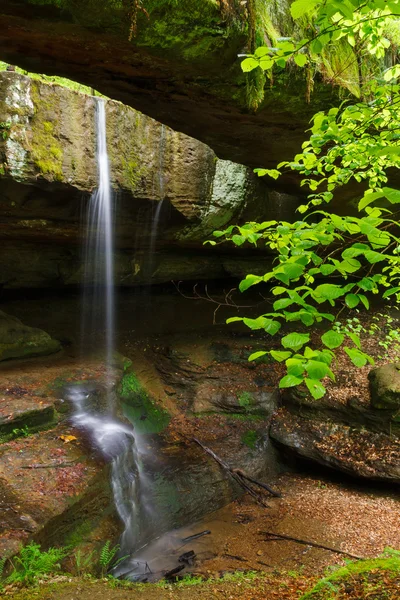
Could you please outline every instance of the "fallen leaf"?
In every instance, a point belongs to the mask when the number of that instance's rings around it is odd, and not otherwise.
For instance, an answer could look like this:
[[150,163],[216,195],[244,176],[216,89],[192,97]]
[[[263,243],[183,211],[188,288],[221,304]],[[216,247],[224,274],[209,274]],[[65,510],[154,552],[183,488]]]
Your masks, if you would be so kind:
[[69,443],[76,440],[77,438],[75,436],[71,435],[61,435],[60,438],[64,443]]

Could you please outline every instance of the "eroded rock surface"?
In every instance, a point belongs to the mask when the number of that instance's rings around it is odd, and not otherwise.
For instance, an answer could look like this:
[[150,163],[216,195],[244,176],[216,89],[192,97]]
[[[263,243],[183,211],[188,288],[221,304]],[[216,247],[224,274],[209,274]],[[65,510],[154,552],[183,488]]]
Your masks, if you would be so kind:
[[393,364],[388,364],[370,371],[369,376],[371,399],[371,406],[376,409],[388,410],[400,412],[400,363]]
[[17,318],[6,314],[0,310],[0,360],[5,360],[13,358],[26,358],[32,356],[44,355],[51,354],[60,350],[61,346],[60,342],[51,338],[46,332],[40,329],[30,327],[25,325]]
[[[116,229],[116,283],[125,286],[174,280],[215,279],[244,276],[248,271],[265,272],[268,260],[261,252],[251,248],[237,249],[233,256],[230,247],[213,248],[202,246],[215,230],[233,223],[274,217],[275,206],[281,211],[282,196],[271,195],[264,181],[245,166],[217,158],[213,151],[205,144],[169,128],[120,103],[108,100],[106,104],[107,142],[113,188],[118,198],[115,217]],[[80,285],[83,275],[81,246],[85,239],[85,216],[91,193],[97,184],[95,110],[99,99],[56,85],[47,84],[12,72],[1,72],[0,77],[0,121],[3,125],[0,138],[0,235],[8,244],[0,249],[0,283],[6,288]],[[294,196],[283,202],[292,210],[297,201]]]
[[396,483],[400,484],[400,440],[385,434],[350,427],[340,423],[334,423],[327,421],[305,419],[282,408],[272,421],[270,435],[277,442],[304,458],[310,459],[324,465],[344,472],[353,476]]
[[182,0],[172,8],[169,1],[145,2],[149,18],[139,12],[137,36],[129,41],[129,17],[126,11],[129,3],[114,4],[106,1],[72,3],[51,1],[37,2],[4,0],[0,10],[0,33],[1,59],[35,72],[58,74],[94,87],[100,91],[208,144],[223,158],[256,166],[262,165],[273,167],[281,160],[288,160],[299,149],[310,117],[318,110],[324,110],[336,100],[336,92],[329,86],[316,81],[311,106],[306,103],[306,81],[302,71],[293,69],[281,76],[275,77],[274,86],[262,75],[256,76],[242,73],[237,55],[252,49],[255,41],[271,45],[281,36],[291,36],[296,27],[290,16],[288,0],[256,0],[252,2],[201,0]]

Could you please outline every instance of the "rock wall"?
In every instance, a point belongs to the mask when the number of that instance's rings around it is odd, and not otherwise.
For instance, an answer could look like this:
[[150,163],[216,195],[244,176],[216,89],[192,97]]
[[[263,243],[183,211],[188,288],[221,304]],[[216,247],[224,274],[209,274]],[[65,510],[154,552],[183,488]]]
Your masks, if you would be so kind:
[[[289,13],[290,0],[155,0],[144,0],[143,4],[150,18],[139,11],[137,34],[129,41],[129,15],[125,14],[130,3],[107,0],[2,0],[0,8],[0,59],[34,72],[63,76],[90,86],[151,116],[210,145],[220,157],[255,166],[275,167],[280,160],[290,160],[299,149],[310,118],[318,110],[324,110],[337,102],[337,94],[333,88],[319,80],[315,82],[311,105],[306,103],[306,83],[303,70],[294,67],[284,72],[274,74],[274,84],[261,74],[243,74],[238,55],[249,51],[256,45],[266,44],[274,46],[277,38],[293,35],[297,28]],[[342,72],[342,68],[335,67],[335,73]]]
[[[245,166],[219,159],[208,146],[183,134],[176,132],[146,116],[115,101],[105,100],[106,104],[107,136],[112,182],[116,197],[117,282],[123,285],[179,279],[218,278],[244,275],[253,263],[261,262],[260,269],[264,268],[265,258],[248,249],[236,254],[232,264],[231,247],[220,251],[202,246],[214,229],[243,220],[270,217],[277,202],[264,183]],[[8,243],[0,248],[0,284],[7,288],[75,285],[80,283],[82,274],[81,245],[85,235],[82,225],[89,200],[97,180],[95,114],[97,99],[57,85],[48,84],[11,72],[2,72],[0,79],[0,235]],[[152,233],[156,211],[159,215],[158,231]]]

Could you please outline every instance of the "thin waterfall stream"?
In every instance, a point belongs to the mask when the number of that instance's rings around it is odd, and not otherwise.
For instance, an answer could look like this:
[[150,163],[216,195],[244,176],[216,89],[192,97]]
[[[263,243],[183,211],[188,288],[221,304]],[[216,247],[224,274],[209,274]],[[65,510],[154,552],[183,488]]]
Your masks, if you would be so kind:
[[111,463],[111,485],[116,509],[124,527],[120,539],[121,554],[125,555],[130,553],[134,545],[138,526],[140,487],[139,454],[133,433],[133,428],[119,420],[115,415],[116,411],[115,393],[112,368],[115,346],[115,316],[114,253],[114,206],[107,149],[105,100],[95,97],[97,146],[98,186],[90,199],[86,223],[86,236],[83,303],[82,312],[82,338],[95,335],[98,331],[104,329],[104,344],[103,348],[106,367],[106,406],[104,412],[93,406],[92,397],[96,390],[86,386],[69,386],[66,390],[66,397],[73,405],[72,423],[89,437],[94,448],[103,458]]

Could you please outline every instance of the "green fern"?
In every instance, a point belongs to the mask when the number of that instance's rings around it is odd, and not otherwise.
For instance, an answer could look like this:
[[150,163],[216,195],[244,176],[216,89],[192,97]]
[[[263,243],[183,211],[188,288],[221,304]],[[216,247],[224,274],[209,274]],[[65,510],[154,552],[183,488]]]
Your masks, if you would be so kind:
[[60,569],[60,561],[67,555],[68,551],[66,548],[49,548],[47,552],[42,552],[39,544],[32,542],[26,546],[21,550],[20,555],[14,558],[15,563],[11,561],[14,569],[10,576],[6,579],[6,583],[13,583],[20,582],[25,584],[34,582],[39,576],[52,573]]
[[109,539],[107,540],[104,545],[100,552],[99,559],[99,563],[101,570],[101,577],[104,577],[109,570],[116,567],[118,564],[127,558],[128,555],[115,559],[116,555],[120,549],[120,547],[118,544],[111,548]]

